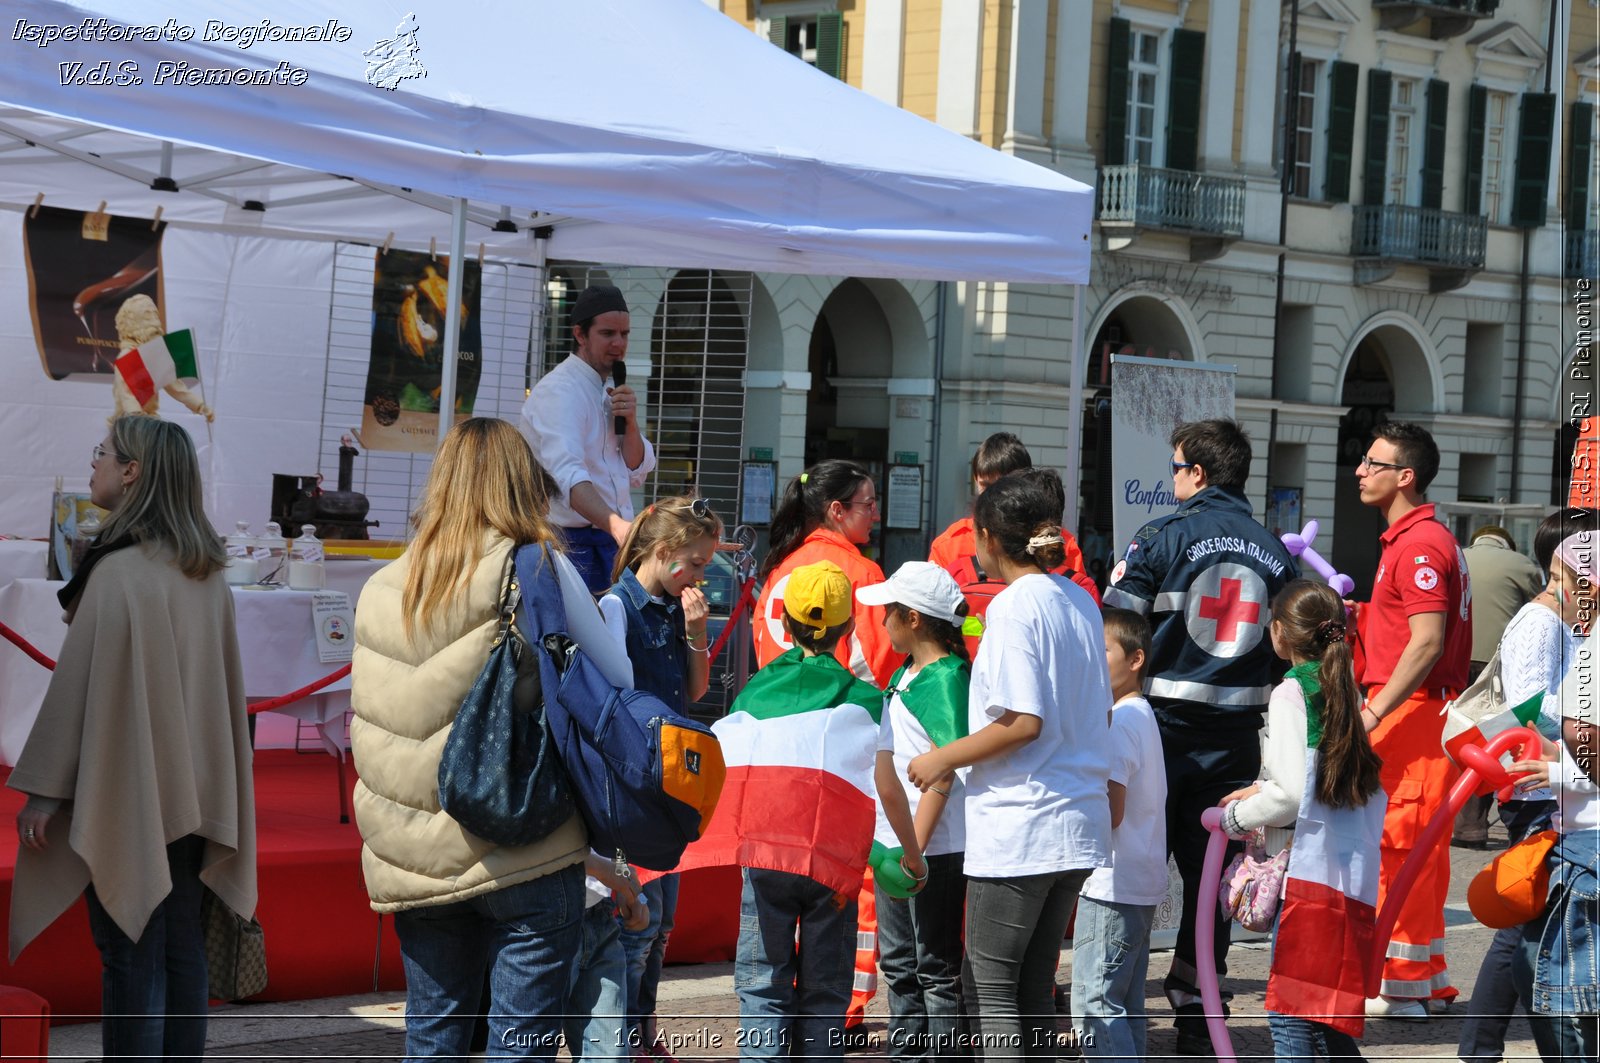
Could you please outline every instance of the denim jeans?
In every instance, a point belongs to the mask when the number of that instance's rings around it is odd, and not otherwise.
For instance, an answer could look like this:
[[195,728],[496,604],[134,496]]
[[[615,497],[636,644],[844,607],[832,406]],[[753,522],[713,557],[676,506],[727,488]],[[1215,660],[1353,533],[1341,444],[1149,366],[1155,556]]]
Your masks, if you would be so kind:
[[621,1060],[629,1056],[625,1035],[625,958],[620,937],[621,929],[611,900],[604,900],[587,908],[581,920],[579,952],[574,963],[563,1027],[568,1051],[574,1061]]
[[979,1051],[985,1059],[1021,1058],[1056,1060],[1059,1049],[1054,1001],[1055,974],[1067,926],[1088,868],[1012,878],[968,878],[966,925],[968,966],[975,1009],[973,1026]]
[[645,884],[641,891],[649,910],[649,924],[640,931],[621,930],[621,942],[625,957],[626,1012],[628,1044],[644,1048],[654,1041],[656,1000],[669,936],[673,927],[679,892],[680,875],[669,874]]
[[1282,1063],[1312,1063],[1319,1059],[1363,1058],[1356,1041],[1349,1035],[1324,1024],[1307,1019],[1268,1011],[1268,1022],[1276,1059]]
[[488,1058],[553,1059],[559,1046],[563,1016],[566,1012],[572,967],[579,950],[584,902],[584,866],[579,862],[545,876],[457,902],[400,911],[394,918],[407,983],[406,1058],[465,1058],[480,1006],[485,970],[490,974]]
[[922,890],[908,900],[889,896],[879,885],[875,892],[880,973],[887,988],[890,1017],[887,1038],[887,1055],[896,1060],[923,1060],[954,1055],[961,1005],[962,930],[966,882],[963,872],[964,853],[927,856],[928,880]]
[[[743,877],[734,982],[740,1005],[740,1028],[734,1047],[742,1059],[767,1059],[787,1056],[842,1061],[844,1014],[849,1001],[854,967],[857,906],[855,896],[844,897],[806,876],[766,869],[745,868]],[[796,953],[796,927],[800,944]]]
[[1085,897],[1079,898],[1073,943],[1072,986],[1072,1012],[1081,1032],[1083,1056],[1090,1058],[1135,1061],[1144,1059],[1147,1039],[1147,1011],[1145,1003],[1145,984],[1148,966],[1150,937],[1157,906],[1124,904]]
[[1600,1030],[1596,1014],[1600,997],[1600,958],[1597,954],[1597,934],[1600,930],[1600,899],[1597,881],[1600,865],[1600,831],[1584,830],[1560,836],[1551,858],[1550,896],[1544,913],[1523,926],[1523,936],[1513,960],[1513,976],[1527,1008],[1536,1046],[1544,1059],[1595,1059],[1600,1052]]
[[199,877],[205,842],[199,835],[189,835],[165,847],[173,889],[154,911],[137,941],[128,938],[101,905],[92,886],[85,892],[91,935],[102,956],[102,1045],[105,1058],[132,1057],[198,1060],[205,1052],[208,975],[200,910],[204,887]]

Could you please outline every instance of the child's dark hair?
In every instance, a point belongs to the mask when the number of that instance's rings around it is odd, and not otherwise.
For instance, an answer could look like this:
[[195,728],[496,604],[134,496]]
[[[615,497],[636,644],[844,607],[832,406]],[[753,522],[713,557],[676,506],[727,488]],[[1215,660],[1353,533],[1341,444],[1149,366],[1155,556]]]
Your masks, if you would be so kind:
[[1542,520],[1536,531],[1534,541],[1534,557],[1542,572],[1548,575],[1555,548],[1567,537],[1579,532],[1600,530],[1600,512],[1593,509],[1569,506],[1553,511]]
[[992,537],[1003,554],[1014,562],[1048,572],[1065,562],[1065,547],[1061,535],[1061,519],[1065,506],[1065,492],[1058,474],[1050,469],[1032,468],[1003,476],[980,495],[974,507],[974,526]]
[[1107,606],[1101,609],[1103,628],[1106,636],[1114,640],[1126,656],[1131,658],[1135,652],[1143,652],[1145,665],[1150,661],[1152,633],[1150,625],[1145,616],[1132,610]]
[[848,502],[870,476],[866,469],[851,461],[832,459],[816,463],[788,484],[770,525],[769,547],[758,577],[764,582],[810,533],[822,524],[829,505],[834,501]]
[[819,629],[794,619],[786,611],[783,615],[783,624],[794,644],[803,648],[816,655],[826,655],[831,654],[839,642],[851,627],[854,621],[853,617],[838,625],[824,629]]
[[1316,799],[1333,809],[1362,807],[1380,787],[1381,760],[1372,749],[1361,719],[1362,698],[1355,679],[1344,605],[1338,594],[1323,583],[1298,578],[1288,583],[1272,602],[1272,620],[1280,626],[1279,637],[1293,656],[1317,661],[1322,700],[1321,713],[1322,735],[1316,784]]
[[[964,661],[970,662],[970,657],[965,638],[959,626],[940,617],[936,617],[893,601],[886,606],[886,610],[903,619],[909,613],[916,612],[925,628],[942,649]],[[963,610],[966,603],[962,602]]]
[[971,463],[972,476],[974,480],[981,479],[1000,478],[1013,472],[1031,468],[1032,462],[1030,453],[1015,434],[1008,432],[996,432],[987,437],[975,453]]
[[716,543],[720,538],[723,526],[719,517],[704,500],[688,496],[677,496],[661,500],[647,507],[633,522],[617,554],[612,575],[613,581],[620,580],[623,569],[632,569],[637,573],[639,566],[650,553],[662,547],[669,551],[677,550],[708,536]]

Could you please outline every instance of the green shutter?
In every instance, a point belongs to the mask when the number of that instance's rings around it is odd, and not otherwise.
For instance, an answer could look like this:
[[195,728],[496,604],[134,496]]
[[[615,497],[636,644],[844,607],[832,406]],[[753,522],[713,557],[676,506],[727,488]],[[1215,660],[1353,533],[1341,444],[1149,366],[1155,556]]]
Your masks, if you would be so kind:
[[769,42],[781,49],[787,50],[787,18],[782,16],[776,16],[769,19],[768,34]]
[[1130,40],[1130,23],[1127,19],[1111,18],[1109,25],[1109,44],[1107,66],[1103,161],[1106,166],[1122,165],[1126,162]]
[[1474,215],[1482,212],[1482,183],[1488,90],[1481,85],[1471,85],[1469,93],[1469,104],[1466,137],[1463,193],[1461,207],[1462,213]]
[[1592,133],[1594,118],[1594,104],[1579,101],[1571,105],[1568,139],[1566,206],[1567,229],[1583,230],[1593,227],[1590,223],[1588,197],[1593,148]]
[[1205,34],[1199,31],[1178,29],[1173,32],[1171,48],[1172,64],[1169,81],[1168,122],[1165,165],[1173,170],[1198,171],[1198,136],[1200,123]]
[[1330,99],[1328,115],[1326,169],[1323,197],[1330,202],[1348,202],[1349,196],[1359,69],[1356,64],[1334,60],[1330,66]]
[[1546,216],[1545,207],[1549,176],[1549,167],[1556,108],[1556,96],[1545,93],[1526,93],[1521,97],[1518,144],[1511,214],[1511,225],[1523,228],[1538,228],[1545,224]]
[[844,78],[843,50],[843,35],[842,16],[837,13],[828,13],[817,16],[816,68],[836,78]]
[[1442,209],[1442,188],[1444,176],[1444,161],[1448,106],[1448,83],[1434,78],[1427,83],[1425,95],[1425,131],[1422,170],[1421,207],[1437,210]]
[[1366,136],[1362,202],[1368,205],[1381,205],[1384,200],[1392,79],[1389,72],[1373,68],[1369,73]]

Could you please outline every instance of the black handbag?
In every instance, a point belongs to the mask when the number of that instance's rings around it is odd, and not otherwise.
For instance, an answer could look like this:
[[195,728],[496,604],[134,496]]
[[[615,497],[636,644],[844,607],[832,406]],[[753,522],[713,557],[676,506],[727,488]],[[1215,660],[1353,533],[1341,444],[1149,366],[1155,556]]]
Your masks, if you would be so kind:
[[539,663],[513,622],[521,594],[514,571],[515,548],[508,553],[502,580],[498,627],[487,661],[464,700],[447,737],[439,767],[439,798],[442,809],[472,834],[500,845],[525,845],[547,836],[575,813],[569,778],[545,722]]

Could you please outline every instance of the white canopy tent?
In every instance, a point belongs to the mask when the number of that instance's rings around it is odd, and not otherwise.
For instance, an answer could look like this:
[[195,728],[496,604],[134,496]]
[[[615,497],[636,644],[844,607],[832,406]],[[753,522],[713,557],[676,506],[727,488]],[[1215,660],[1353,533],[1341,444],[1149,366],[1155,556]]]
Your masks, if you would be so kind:
[[[526,262],[552,258],[651,265],[858,276],[1078,284],[1088,282],[1093,190],[1062,175],[998,152],[867,96],[797,61],[697,0],[488,0],[468,6],[443,0],[260,3],[222,0],[144,2],[12,0],[0,49],[0,205],[23,210],[42,192],[52,205],[139,215],[157,210],[180,229],[250,235],[425,241],[444,230],[440,211],[455,211],[452,252],[486,246]],[[409,62],[426,72],[385,89],[375,86]],[[332,40],[287,40],[307,27],[332,32]],[[95,85],[96,71],[138,83]]]

